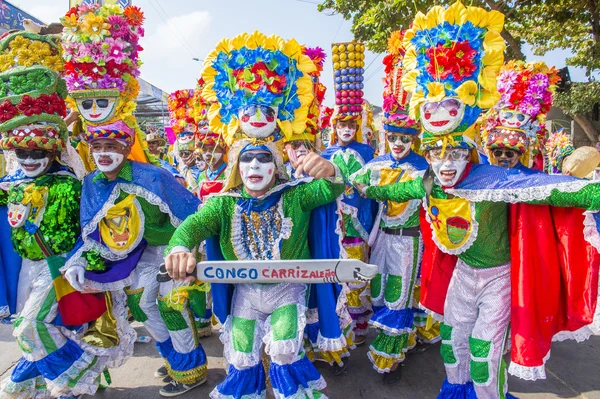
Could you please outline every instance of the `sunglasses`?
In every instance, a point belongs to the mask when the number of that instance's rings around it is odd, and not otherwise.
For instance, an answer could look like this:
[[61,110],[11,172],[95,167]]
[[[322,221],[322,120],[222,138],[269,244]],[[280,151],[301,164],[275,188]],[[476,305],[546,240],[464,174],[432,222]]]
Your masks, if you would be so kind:
[[239,159],[240,164],[241,163],[250,163],[255,159],[260,163],[269,163],[273,162],[273,155],[270,153],[263,152],[259,153],[254,153],[246,152],[241,155]]
[[440,102],[426,103],[423,106],[423,111],[427,113],[433,113],[437,111],[440,107],[444,108],[447,112],[454,111],[458,111],[461,107],[462,103],[458,100],[453,98],[448,98]]
[[40,160],[46,158],[48,155],[48,151],[44,150],[32,150],[16,149],[15,152],[17,158],[21,159],[25,159],[30,158],[34,160]]
[[275,117],[275,110],[270,107],[259,105],[251,105],[243,109],[242,113],[245,115],[250,116],[254,116],[257,112],[259,109],[261,113],[267,117]]
[[508,159],[511,159],[517,156],[516,152],[511,150],[506,150],[496,149],[498,150],[494,150],[493,153],[494,157],[499,158],[503,156]]
[[387,141],[392,144],[397,142],[398,140],[405,144],[407,144],[411,142],[411,137],[410,137],[403,135],[389,134],[387,137]]
[[432,150],[430,153],[431,157],[437,160],[454,160],[452,161],[464,160],[468,158],[469,150],[465,149],[458,149],[446,150],[442,158],[442,149]]
[[181,151],[180,154],[181,156],[186,158],[191,156],[193,152],[191,151]]
[[305,146],[308,150],[309,149],[312,147],[310,143],[311,142],[300,140],[295,140],[297,141],[292,141],[287,143],[295,150],[299,149],[301,146]]
[[94,100],[86,100],[82,101],[82,105],[83,109],[88,110],[92,108],[93,104],[95,100],[97,106],[100,108],[107,108],[109,104],[109,100],[107,99],[96,99]]
[[502,113],[502,118],[507,119],[511,119],[514,115],[518,121],[523,122],[526,118],[526,116],[524,114],[516,112],[508,112],[508,111]]

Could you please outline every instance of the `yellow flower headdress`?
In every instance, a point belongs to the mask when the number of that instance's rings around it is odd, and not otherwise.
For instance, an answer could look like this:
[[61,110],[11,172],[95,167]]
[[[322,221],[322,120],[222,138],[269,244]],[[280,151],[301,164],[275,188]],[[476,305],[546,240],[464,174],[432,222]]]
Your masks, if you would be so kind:
[[207,57],[202,77],[206,83],[202,95],[204,99],[212,104],[208,112],[209,126],[211,131],[223,135],[229,145],[238,138],[240,123],[238,119],[238,110],[249,105],[260,105],[278,108],[277,123],[283,136],[288,137],[295,133],[302,133],[306,126],[308,108],[312,100],[312,82],[309,74],[315,70],[315,64],[303,53],[302,48],[294,39],[287,41],[276,35],[268,37],[258,31],[252,34],[244,33],[231,39],[223,39]]
[[415,120],[419,120],[420,106],[423,102],[438,102],[447,97],[458,97],[467,107],[462,124],[454,131],[465,131],[475,122],[482,109],[491,108],[499,99],[496,83],[497,74],[503,64],[506,44],[500,35],[504,22],[504,15],[497,11],[488,11],[478,7],[466,7],[458,1],[446,9],[440,6],[433,7],[427,14],[417,13],[411,29],[405,31],[404,44],[406,50],[402,82],[404,89],[412,94],[410,102],[410,117]]

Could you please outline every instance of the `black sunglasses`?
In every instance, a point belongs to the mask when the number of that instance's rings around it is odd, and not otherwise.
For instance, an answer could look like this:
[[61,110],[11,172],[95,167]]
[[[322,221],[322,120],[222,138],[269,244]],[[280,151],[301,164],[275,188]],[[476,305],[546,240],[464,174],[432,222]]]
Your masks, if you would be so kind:
[[48,155],[48,151],[44,150],[39,150],[41,149],[33,150],[17,149],[16,148],[15,153],[18,159],[25,159],[30,158],[34,160],[38,160],[46,158]]
[[411,138],[407,136],[403,135],[401,135],[389,134],[387,137],[388,142],[393,143],[394,143],[399,139],[402,143],[407,144],[411,142]]
[[265,116],[270,117],[274,117],[275,115],[275,110],[270,107],[258,105],[251,105],[245,108],[244,108],[242,112],[244,115],[251,116],[255,115],[258,108]]
[[82,101],[82,107],[86,110],[92,109],[93,103],[95,101],[97,106],[100,108],[107,108],[109,103],[108,99],[95,99],[97,100],[86,100]]
[[510,150],[506,150],[496,149],[498,150],[494,150],[493,153],[494,157],[498,158],[503,156],[503,153],[506,158],[510,159],[516,156],[517,155],[515,151]]
[[297,141],[292,141],[288,143],[292,148],[292,149],[296,150],[302,146],[304,145],[307,149],[313,148],[310,142],[301,140],[295,140]]
[[259,153],[253,153],[247,152],[240,155],[239,162],[248,163],[252,162],[255,158],[259,163],[269,163],[273,162],[273,155],[270,153],[263,152]]

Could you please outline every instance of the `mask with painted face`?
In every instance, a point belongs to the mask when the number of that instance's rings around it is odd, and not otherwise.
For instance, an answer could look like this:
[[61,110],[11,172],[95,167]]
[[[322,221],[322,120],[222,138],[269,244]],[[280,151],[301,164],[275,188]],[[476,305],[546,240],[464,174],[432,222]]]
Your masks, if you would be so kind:
[[346,144],[350,143],[355,138],[357,131],[356,125],[353,123],[342,122],[338,122],[336,127],[336,131],[338,139],[341,143]]
[[527,125],[531,118],[530,116],[524,113],[517,111],[502,109],[499,114],[500,124],[505,127],[514,128],[522,128]]
[[124,159],[124,155],[122,154],[111,152],[93,152],[92,154],[96,165],[99,170],[104,173],[111,172],[118,168],[122,163]]
[[272,181],[276,168],[273,156],[270,152],[253,152],[249,151],[241,154],[239,160],[239,169],[243,184],[248,189],[255,191],[261,191],[268,187]]
[[31,150],[17,149],[15,152],[18,164],[19,164],[20,168],[27,177],[33,178],[37,177],[45,172],[50,161],[49,152],[44,150]]
[[465,114],[465,105],[460,99],[447,97],[439,102],[424,102],[420,107],[421,123],[426,131],[435,134],[442,134],[452,132],[459,126],[462,121]]
[[116,106],[119,94],[119,90],[114,92],[108,92],[105,96],[96,98],[79,98],[75,100],[78,111],[85,120],[97,124],[105,123],[112,119],[116,111]]
[[240,121],[241,128],[246,135],[253,138],[267,138],[275,132],[277,125],[277,121],[278,107],[271,107],[259,105],[250,105],[240,109],[238,112],[238,117]]
[[412,142],[412,138],[406,135],[389,133],[387,136],[387,140],[389,144],[392,156],[395,160],[399,160],[405,157],[410,151]]
[[292,141],[287,144],[286,149],[289,158],[292,165],[297,165],[301,159],[305,157],[311,151],[307,147],[306,143],[303,141]]
[[453,187],[461,178],[468,163],[469,151],[468,149],[447,149],[443,156],[441,155],[442,151],[441,149],[434,149],[429,152],[429,158],[433,171],[443,187]]
[[194,140],[194,135],[192,131],[185,131],[183,132],[178,134],[177,137],[177,142],[182,145],[187,144]]

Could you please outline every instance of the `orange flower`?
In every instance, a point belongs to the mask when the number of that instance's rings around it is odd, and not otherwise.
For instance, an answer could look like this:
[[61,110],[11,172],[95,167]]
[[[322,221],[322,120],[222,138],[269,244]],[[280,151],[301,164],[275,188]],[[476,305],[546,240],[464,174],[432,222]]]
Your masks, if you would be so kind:
[[143,13],[139,7],[135,6],[129,6],[125,8],[124,13],[129,23],[133,26],[141,26],[145,18]]

